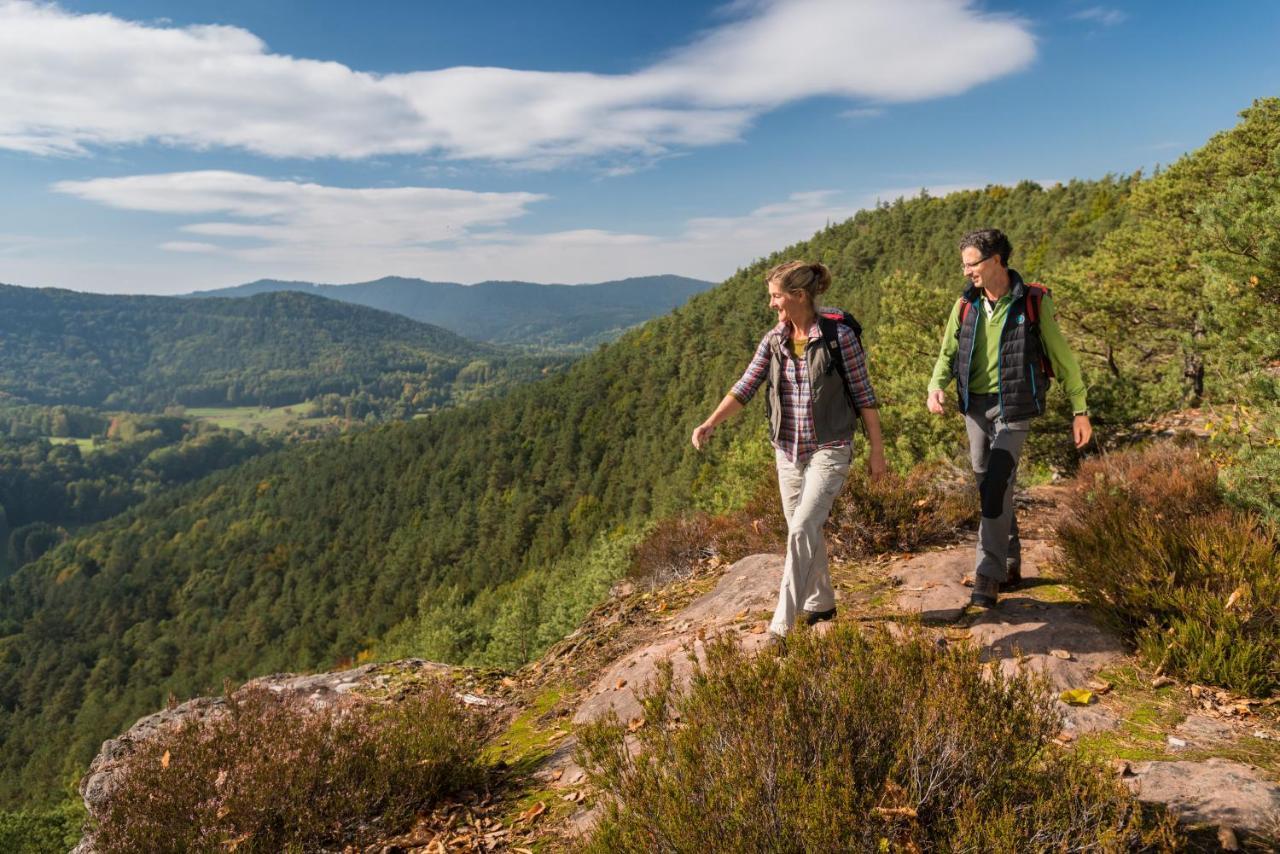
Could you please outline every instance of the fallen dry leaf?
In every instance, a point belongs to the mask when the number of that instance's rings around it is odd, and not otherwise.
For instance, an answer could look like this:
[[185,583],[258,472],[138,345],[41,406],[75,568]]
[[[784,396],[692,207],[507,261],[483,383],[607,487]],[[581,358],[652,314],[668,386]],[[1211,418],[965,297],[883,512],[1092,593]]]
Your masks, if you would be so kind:
[[627,683],[627,679],[618,679],[615,686],[615,690],[619,690],[625,687]]
[[634,733],[645,726],[646,722],[643,717],[636,717],[631,720],[628,725],[628,732]]
[[534,821],[539,817],[546,812],[547,808],[544,802],[539,801],[521,813],[518,820],[525,823],[530,823]]
[[1248,593],[1248,585],[1242,584],[1233,591],[1229,596],[1225,605],[1226,610],[1232,609],[1242,597]]
[[171,754],[169,750],[166,750],[163,755],[161,759],[161,768],[167,769],[170,765],[171,758]]
[[1099,696],[1109,693],[1113,689],[1113,684],[1109,681],[1098,679],[1094,679],[1087,682],[1087,687]]
[[1157,689],[1169,686],[1174,684],[1174,680],[1167,676],[1159,675],[1151,682],[1151,687]]
[[752,634],[762,634],[767,631],[767,627],[762,623],[758,623],[750,629]]
[[1054,657],[1063,660],[1072,660],[1073,657],[1071,652],[1063,649],[1049,649],[1049,654]]
[[872,809],[872,814],[877,817],[884,818],[917,818],[917,812],[914,808],[902,806],[904,807],[876,807]]
[[549,780],[553,782],[560,780],[564,773],[564,769],[560,768],[553,771],[549,774]]

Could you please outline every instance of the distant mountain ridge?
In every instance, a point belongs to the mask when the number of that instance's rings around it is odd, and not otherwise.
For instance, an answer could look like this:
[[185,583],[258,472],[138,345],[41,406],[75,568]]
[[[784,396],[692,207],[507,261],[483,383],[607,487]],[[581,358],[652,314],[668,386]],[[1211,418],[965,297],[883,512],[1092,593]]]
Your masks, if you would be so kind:
[[297,291],[391,312],[447,329],[468,338],[506,345],[517,344],[576,349],[586,348],[615,338],[626,329],[683,305],[689,298],[712,287],[715,283],[674,275],[660,275],[581,285],[541,284],[519,281],[486,281],[471,285],[398,277],[386,277],[367,282],[338,285],[264,279],[234,287],[191,293],[188,297],[242,297],[271,292]]
[[396,314],[299,293],[264,293],[245,299],[188,300],[171,297],[89,294],[57,289],[37,289],[0,284],[0,395],[43,405],[69,404],[154,410],[172,403],[191,405],[289,405],[323,394],[364,394],[384,400],[411,394],[413,411],[451,404],[458,389],[486,382],[513,369],[540,377],[540,367],[527,357],[513,357],[492,346],[469,341],[449,331]]

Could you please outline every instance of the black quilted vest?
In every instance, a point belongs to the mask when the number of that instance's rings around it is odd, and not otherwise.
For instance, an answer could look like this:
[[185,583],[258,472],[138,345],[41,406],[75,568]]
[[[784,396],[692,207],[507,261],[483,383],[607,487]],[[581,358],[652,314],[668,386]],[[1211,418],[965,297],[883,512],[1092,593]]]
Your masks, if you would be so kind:
[[[1002,416],[1008,421],[1029,419],[1043,413],[1049,378],[1044,369],[1043,351],[1038,329],[1034,329],[1027,310],[1027,285],[1013,268],[1008,270],[1011,281],[1011,302],[1000,339],[998,391]],[[983,316],[983,308],[978,304],[983,292],[970,283],[961,298],[971,303],[958,332],[959,345],[953,364],[953,373],[957,382],[959,411],[967,412],[969,403],[969,380],[978,323]]]

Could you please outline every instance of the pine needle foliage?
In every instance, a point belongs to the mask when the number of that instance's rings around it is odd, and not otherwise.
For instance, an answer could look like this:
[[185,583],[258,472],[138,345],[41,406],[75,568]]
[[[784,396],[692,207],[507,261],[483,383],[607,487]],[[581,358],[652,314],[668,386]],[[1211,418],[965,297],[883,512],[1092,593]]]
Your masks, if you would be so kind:
[[227,713],[208,722],[189,721],[167,736],[147,742],[124,765],[96,833],[95,845],[104,854],[228,851],[267,852],[337,848],[370,822],[393,832],[446,795],[476,784],[482,775],[477,761],[483,742],[481,723],[462,707],[443,682],[387,705],[360,701],[318,712],[280,699],[266,689],[255,689],[228,700]]
[[1179,842],[1169,817],[1141,805],[1105,770],[1048,744],[1062,725],[1042,682],[984,670],[973,648],[941,648],[921,632],[899,641],[881,629],[866,636],[853,624],[838,624],[824,636],[802,629],[789,637],[786,657],[749,657],[732,638],[713,639],[687,693],[676,691],[669,666],[643,700],[648,724],[637,731],[639,755],[629,750],[626,728],[615,720],[589,724],[580,734],[580,755],[594,783],[613,796],[587,849],[592,852],[1025,851],[1102,850],[1112,851],[1173,850]]
[[1056,530],[1063,552],[1066,578],[1139,649],[1152,664],[1188,681],[1218,685],[1251,696],[1265,696],[1280,687],[1280,545],[1275,530],[1254,515],[1227,507],[1218,492],[1216,467],[1194,449],[1164,444],[1091,461],[1081,467],[1064,517]]

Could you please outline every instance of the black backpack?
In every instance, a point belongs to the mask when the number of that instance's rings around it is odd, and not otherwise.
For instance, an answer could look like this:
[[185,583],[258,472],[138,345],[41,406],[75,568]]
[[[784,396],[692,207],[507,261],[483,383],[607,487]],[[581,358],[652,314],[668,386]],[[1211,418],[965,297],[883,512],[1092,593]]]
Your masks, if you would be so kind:
[[838,337],[838,327],[843,325],[852,331],[860,346],[862,346],[862,326],[850,313],[841,309],[824,307],[817,310],[817,317],[823,340],[829,356],[826,373],[830,374],[834,370],[838,370],[842,378],[846,397],[856,413],[859,409],[852,396]]

